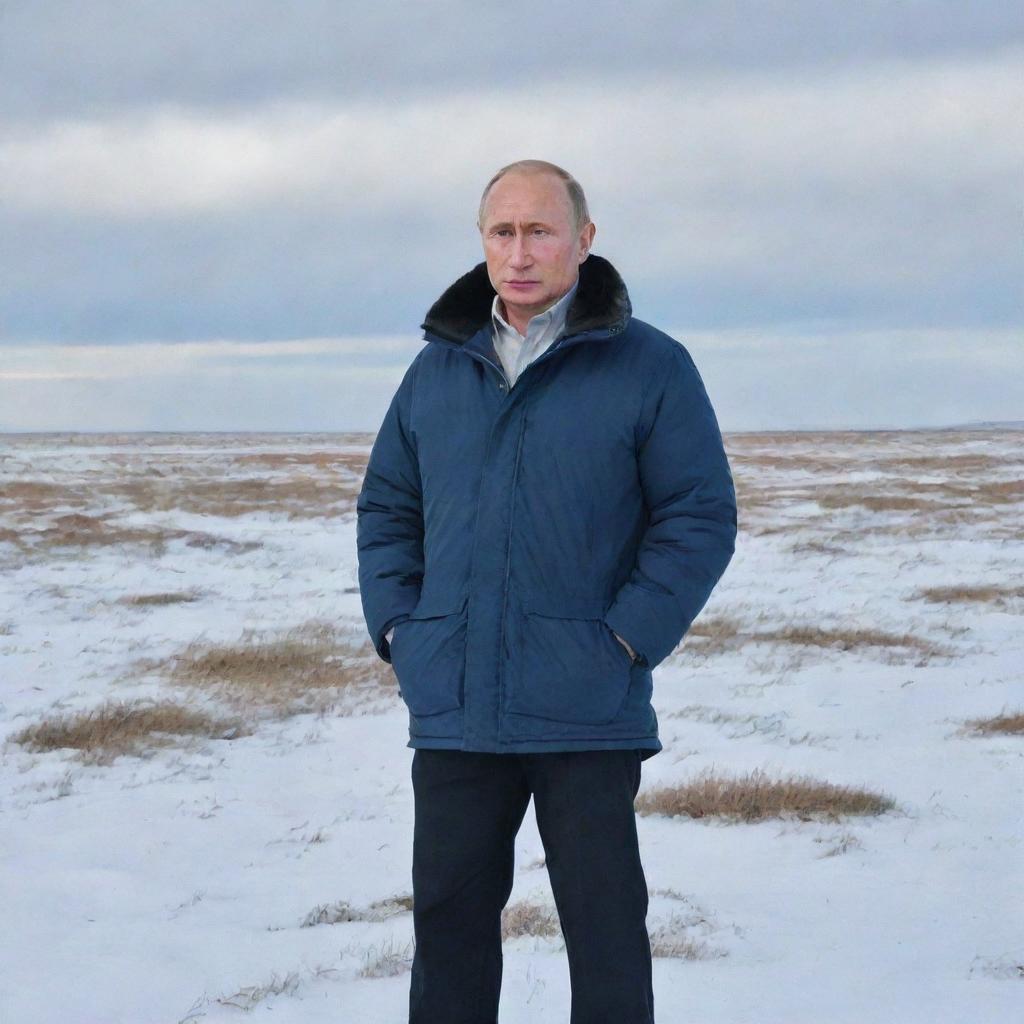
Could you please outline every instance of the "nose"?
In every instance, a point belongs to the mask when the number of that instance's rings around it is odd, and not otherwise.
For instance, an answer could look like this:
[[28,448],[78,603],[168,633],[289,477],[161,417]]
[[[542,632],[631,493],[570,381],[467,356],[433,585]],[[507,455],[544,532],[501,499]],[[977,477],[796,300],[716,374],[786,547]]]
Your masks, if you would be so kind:
[[517,234],[513,242],[512,250],[509,259],[509,264],[512,268],[519,269],[524,269],[530,265],[532,261],[529,249],[528,240],[525,235]]

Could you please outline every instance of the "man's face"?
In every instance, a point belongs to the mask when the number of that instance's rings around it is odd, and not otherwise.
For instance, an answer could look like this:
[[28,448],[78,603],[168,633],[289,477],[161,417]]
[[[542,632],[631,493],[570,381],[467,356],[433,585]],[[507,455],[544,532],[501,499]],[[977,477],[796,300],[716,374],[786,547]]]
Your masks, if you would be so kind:
[[573,219],[571,203],[564,183],[555,175],[543,172],[528,173],[510,172],[495,183],[488,194],[480,227],[489,278],[504,305],[507,320],[523,334],[530,318],[546,310],[568,291],[577,278],[579,265],[586,257],[596,229],[592,222],[577,230]]

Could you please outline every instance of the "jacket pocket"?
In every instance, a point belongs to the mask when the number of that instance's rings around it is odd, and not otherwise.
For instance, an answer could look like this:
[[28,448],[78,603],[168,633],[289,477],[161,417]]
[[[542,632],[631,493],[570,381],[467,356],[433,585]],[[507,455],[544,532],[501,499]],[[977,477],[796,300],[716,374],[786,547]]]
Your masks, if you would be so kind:
[[513,675],[515,684],[505,705],[508,712],[566,723],[592,725],[608,724],[617,717],[629,693],[632,659],[604,619],[605,602],[528,599],[523,602],[519,634],[518,668]]
[[400,621],[395,628],[391,643],[392,667],[397,678],[401,695],[411,713],[418,717],[433,716],[458,709],[463,706],[467,621],[466,608],[468,600],[466,595],[456,596],[431,595],[422,597],[408,619]]

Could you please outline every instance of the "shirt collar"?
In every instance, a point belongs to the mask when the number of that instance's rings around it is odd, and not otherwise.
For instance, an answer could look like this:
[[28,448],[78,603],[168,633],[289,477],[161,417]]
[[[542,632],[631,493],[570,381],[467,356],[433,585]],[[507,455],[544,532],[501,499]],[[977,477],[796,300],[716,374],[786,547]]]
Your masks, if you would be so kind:
[[[579,282],[578,276],[571,288],[547,310],[531,318],[527,325],[527,334],[537,328],[544,328],[558,322],[558,333],[560,333],[567,318],[568,311],[577,290]],[[499,295],[495,294],[492,304],[492,322],[494,327],[499,330],[519,332],[505,320],[501,312],[501,301]]]

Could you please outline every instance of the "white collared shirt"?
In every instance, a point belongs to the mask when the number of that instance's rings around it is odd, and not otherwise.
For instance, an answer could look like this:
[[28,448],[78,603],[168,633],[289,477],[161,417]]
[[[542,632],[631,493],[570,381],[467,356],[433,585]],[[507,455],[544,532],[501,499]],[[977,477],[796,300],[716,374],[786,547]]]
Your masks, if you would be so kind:
[[531,318],[527,325],[525,337],[503,317],[500,297],[496,294],[492,304],[493,343],[511,387],[528,364],[542,354],[560,335],[564,328],[568,312],[578,286],[578,278],[572,287],[547,310]]

